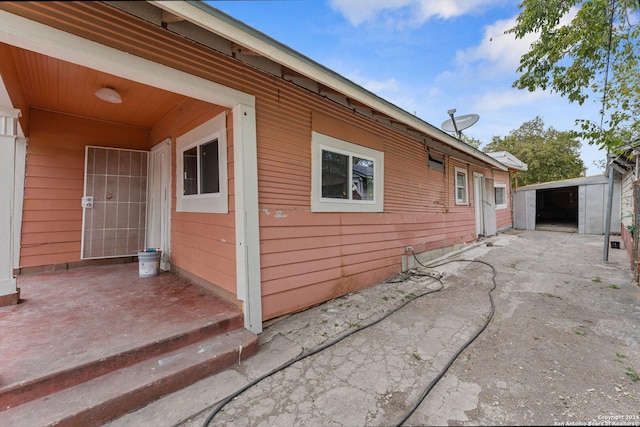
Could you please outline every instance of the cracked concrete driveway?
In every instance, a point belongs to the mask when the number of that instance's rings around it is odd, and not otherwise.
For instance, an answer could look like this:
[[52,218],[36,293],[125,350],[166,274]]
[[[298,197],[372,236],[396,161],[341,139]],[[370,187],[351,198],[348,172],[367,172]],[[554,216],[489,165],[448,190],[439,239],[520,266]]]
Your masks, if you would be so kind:
[[[232,369],[199,382],[109,424],[113,426],[179,425],[184,426],[344,426],[439,425],[640,425],[640,288],[631,275],[628,257],[623,249],[610,249],[608,262],[603,261],[604,237],[547,231],[510,231],[484,240],[389,281],[274,322],[261,333],[259,353]],[[346,334],[350,335],[316,353],[300,358]],[[492,318],[491,295],[496,306]],[[228,404],[215,405],[229,396]]]

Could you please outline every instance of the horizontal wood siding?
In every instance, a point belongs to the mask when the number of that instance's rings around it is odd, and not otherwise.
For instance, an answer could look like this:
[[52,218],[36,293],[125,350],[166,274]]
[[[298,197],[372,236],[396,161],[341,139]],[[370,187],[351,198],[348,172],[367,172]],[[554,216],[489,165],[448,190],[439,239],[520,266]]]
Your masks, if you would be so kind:
[[[175,142],[178,137],[226,110],[221,107],[197,102],[198,108],[189,108],[189,114],[185,115],[184,110],[180,112],[176,111],[181,117],[167,117],[160,140],[165,139],[168,133],[172,138],[172,211],[171,234],[171,261],[173,265],[194,275],[213,285],[221,288],[233,295],[237,295],[236,282],[235,257],[235,211],[233,203],[234,190],[232,136],[232,115],[229,110],[227,117],[227,163],[229,179],[227,182],[229,194],[229,214],[213,214],[182,212],[176,212],[176,160]],[[217,291],[214,286],[211,290]]]
[[[219,53],[97,2],[67,2],[49,6],[44,2],[34,2],[30,7],[14,4],[9,9],[95,41],[256,96],[256,107],[261,267],[263,301],[262,312],[265,320],[296,311],[381,281],[400,271],[405,246],[412,245],[416,252],[429,251],[475,240],[473,193],[473,170],[490,176],[490,171],[444,156],[444,172],[430,169],[424,144],[391,126],[381,124],[335,102],[243,63],[238,59]],[[322,128],[359,141],[349,141],[385,151],[384,213],[311,213],[311,134],[316,113],[336,125]],[[173,212],[172,231],[172,263],[235,293],[235,280],[233,215],[198,215]],[[469,205],[455,205],[454,166],[468,169]],[[232,135],[229,131],[230,208],[234,209]],[[154,144],[170,133],[174,139],[179,133],[172,129],[154,134]],[[172,165],[175,188],[175,157]],[[367,141],[366,134],[375,136]]]
[[256,87],[256,115],[258,148],[259,203],[261,207],[271,203],[279,207],[288,207],[294,209],[300,206],[310,207],[310,197],[311,177],[310,173],[311,155],[310,110],[300,106],[308,100],[294,85],[278,80],[265,80]]
[[[211,290],[217,291],[216,286],[227,291],[224,295],[236,295],[235,248],[235,224],[233,198],[234,194],[232,118],[232,113],[223,107],[209,104],[201,101],[189,99],[151,130],[151,138],[154,145],[168,138],[172,140],[171,156],[172,160],[172,209],[171,232],[171,261],[172,265],[186,271],[212,285]],[[227,154],[229,202],[229,214],[212,214],[181,212],[175,211],[176,201],[176,138],[184,134],[227,110]]]
[[[472,169],[467,164],[447,158],[445,172],[428,168],[428,160],[424,145],[407,135],[373,121],[324,98],[298,88],[287,82],[265,78],[264,83],[254,89],[257,97],[260,225],[263,309],[265,319],[289,313],[381,281],[400,271],[405,246],[411,245],[418,253],[474,240],[475,228],[472,192]],[[384,150],[385,176],[384,213],[311,213],[311,132],[314,128],[313,117],[318,114],[322,116],[322,127],[326,129],[326,122],[333,120],[332,136],[340,137],[340,128],[356,128],[363,139],[354,142]],[[455,206],[453,166],[469,168],[470,205]]]
[[84,158],[86,145],[109,146],[134,149],[148,149],[148,134],[146,130],[117,125],[39,110],[30,110],[29,139],[27,150],[25,189],[21,243],[20,267],[32,267],[75,262],[80,260],[82,224],[82,211],[81,202],[84,186]]
[[496,222],[497,230],[504,230],[512,227],[513,223],[512,201],[511,186],[511,182],[510,177],[508,172],[496,171],[494,175],[494,182],[497,183],[498,182],[506,184],[506,195],[507,209],[500,209],[496,210]]

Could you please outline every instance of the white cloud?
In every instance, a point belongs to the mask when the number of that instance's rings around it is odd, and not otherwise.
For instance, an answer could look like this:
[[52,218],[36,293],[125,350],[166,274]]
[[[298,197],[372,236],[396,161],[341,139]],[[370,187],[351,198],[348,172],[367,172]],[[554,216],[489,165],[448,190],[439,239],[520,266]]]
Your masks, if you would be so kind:
[[384,80],[376,80],[357,74],[352,74],[346,77],[351,80],[362,86],[371,92],[380,95],[380,96],[385,93],[390,93],[397,92],[398,88],[398,83],[395,78],[391,78]]
[[396,11],[410,5],[415,0],[330,0],[329,3],[332,9],[337,11],[343,15],[352,25],[357,26],[365,22],[372,21],[383,11]]
[[[538,34],[529,34],[519,40],[512,34],[505,34],[506,31],[516,26],[516,16],[509,19],[499,20],[494,23],[484,27],[484,35],[479,45],[465,50],[457,51],[456,60],[459,66],[464,68],[476,64],[486,66],[488,70],[492,74],[496,72],[507,73],[515,73],[519,65],[521,56],[529,50],[532,43],[538,39]],[[577,12],[577,8],[573,7],[559,22],[560,26],[568,24],[575,16]]]
[[480,111],[497,111],[511,108],[520,107],[540,101],[544,99],[551,99],[552,95],[547,92],[539,91],[531,92],[514,89],[509,90],[495,91],[489,91],[484,93],[474,101],[474,109]]
[[419,20],[423,22],[433,17],[439,17],[445,19],[463,15],[489,5],[501,3],[500,1],[494,0],[417,0],[413,2],[418,4],[418,9],[420,12]]
[[460,67],[465,68],[475,66],[480,66],[487,67],[492,74],[497,72],[513,74],[519,65],[520,57],[529,50],[530,45],[538,37],[535,35],[529,35],[521,39],[516,39],[513,34],[504,34],[508,29],[513,28],[516,24],[516,17],[505,20],[500,20],[484,28],[484,35],[479,45],[468,49],[458,51],[456,55],[456,61]]
[[[463,15],[489,5],[504,3],[505,0],[328,0],[331,8],[340,13],[354,26],[358,26],[366,22],[372,22],[385,16],[385,22],[393,21],[406,24],[419,25],[434,17],[446,19]],[[390,13],[397,16],[389,16]]]

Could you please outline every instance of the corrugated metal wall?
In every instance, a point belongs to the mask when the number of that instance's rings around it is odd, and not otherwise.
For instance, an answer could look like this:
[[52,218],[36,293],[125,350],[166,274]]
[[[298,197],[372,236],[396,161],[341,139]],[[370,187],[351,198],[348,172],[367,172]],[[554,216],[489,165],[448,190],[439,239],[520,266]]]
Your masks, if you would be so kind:
[[[522,187],[514,193],[514,228],[519,229],[535,230],[537,225],[537,218],[536,193],[540,190],[548,191],[561,190],[566,187],[578,187],[578,232],[586,234],[604,234],[608,202],[608,178],[601,176],[593,176],[559,181]],[[617,177],[613,187],[613,197],[611,209],[611,222],[610,233],[619,234],[621,226],[621,184]]]

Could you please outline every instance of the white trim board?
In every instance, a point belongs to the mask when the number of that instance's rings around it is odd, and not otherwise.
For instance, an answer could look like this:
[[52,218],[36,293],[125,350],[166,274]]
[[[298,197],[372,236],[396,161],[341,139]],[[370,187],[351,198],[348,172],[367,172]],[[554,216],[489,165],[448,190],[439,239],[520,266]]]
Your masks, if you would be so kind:
[[[237,244],[244,256],[237,259],[237,272],[237,295],[245,303],[245,327],[256,333],[262,332],[262,325],[259,241],[259,233],[248,232],[258,227],[257,166],[256,145],[255,100],[254,96],[166,66],[79,37],[4,11],[0,11],[0,42],[4,43],[155,87],[233,109],[238,125],[234,127],[234,144],[242,148],[243,155],[236,153],[236,160],[241,157],[243,161],[235,161],[236,200],[241,200],[236,208],[236,224]],[[249,225],[249,218],[256,223]]]

